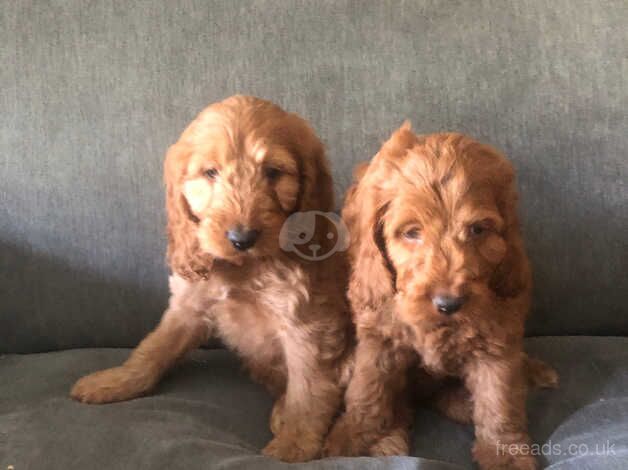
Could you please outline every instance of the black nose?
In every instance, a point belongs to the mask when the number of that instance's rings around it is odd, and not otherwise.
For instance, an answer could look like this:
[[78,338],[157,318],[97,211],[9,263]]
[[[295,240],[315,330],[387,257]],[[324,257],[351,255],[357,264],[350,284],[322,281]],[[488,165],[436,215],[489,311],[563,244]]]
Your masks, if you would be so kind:
[[255,243],[258,238],[260,232],[257,230],[252,230],[244,228],[236,228],[228,231],[226,235],[228,239],[236,249],[240,251],[244,251],[252,247]]
[[464,302],[464,297],[456,297],[448,295],[437,295],[432,298],[433,303],[439,312],[447,314],[452,314],[460,309]]

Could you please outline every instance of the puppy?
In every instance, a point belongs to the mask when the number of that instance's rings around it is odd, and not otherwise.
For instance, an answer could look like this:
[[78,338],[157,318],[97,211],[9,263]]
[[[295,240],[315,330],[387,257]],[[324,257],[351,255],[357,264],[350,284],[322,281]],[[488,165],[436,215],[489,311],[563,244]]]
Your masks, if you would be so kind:
[[[528,444],[525,405],[528,384],[553,386],[558,379],[554,370],[540,361],[528,358],[523,351],[524,321],[530,305],[531,273],[520,232],[513,167],[499,152],[460,134],[415,135],[406,123],[386,142],[370,164],[357,170],[357,182],[349,189],[343,215],[352,238],[349,253],[351,268],[349,295],[358,337],[354,369],[345,397],[346,409],[327,438],[326,455],[391,455],[408,453],[408,431],[411,420],[409,396],[413,385],[428,387],[424,380],[446,379],[435,397],[435,405],[454,420],[475,423],[474,457],[482,469],[536,469],[534,457],[525,454],[524,444]],[[508,453],[509,444],[520,445],[521,452]]]
[[303,461],[316,457],[343,396],[338,375],[351,343],[352,326],[345,299],[346,275],[340,255],[308,261],[307,252],[330,252],[336,242],[329,237],[333,220],[319,216],[314,229],[308,231],[308,246],[295,250],[281,250],[281,245],[293,247],[300,244],[292,230],[282,231],[283,224],[294,214],[334,210],[332,182],[322,144],[305,121],[267,101],[251,97],[235,96],[208,107],[193,121],[167,153],[164,166],[168,222],[168,261],[171,269],[169,305],[158,327],[142,341],[123,365],[84,376],[72,387],[71,396],[84,403],[105,403],[131,399],[149,393],[166,371],[188,352],[216,335],[241,357],[254,378],[266,386],[276,398],[270,424],[274,437],[262,453],[287,461]]

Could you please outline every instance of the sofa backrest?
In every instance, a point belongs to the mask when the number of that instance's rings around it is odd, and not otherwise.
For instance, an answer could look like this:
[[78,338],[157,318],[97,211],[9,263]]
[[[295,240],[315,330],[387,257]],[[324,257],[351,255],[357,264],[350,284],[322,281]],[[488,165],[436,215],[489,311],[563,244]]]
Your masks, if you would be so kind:
[[628,247],[627,166],[628,132],[627,5],[625,1],[521,0],[347,1],[287,2],[280,0],[237,1],[103,2],[25,0],[3,4],[0,19],[0,352],[24,352],[88,346],[133,346],[158,321],[168,297],[161,167],[165,150],[203,106],[237,92],[268,98],[309,119],[328,147],[339,197],[349,184],[353,165],[374,155],[382,141],[407,117],[417,132],[459,130],[500,148],[514,161],[518,174],[527,243],[534,267],[536,290],[529,334],[628,334]]

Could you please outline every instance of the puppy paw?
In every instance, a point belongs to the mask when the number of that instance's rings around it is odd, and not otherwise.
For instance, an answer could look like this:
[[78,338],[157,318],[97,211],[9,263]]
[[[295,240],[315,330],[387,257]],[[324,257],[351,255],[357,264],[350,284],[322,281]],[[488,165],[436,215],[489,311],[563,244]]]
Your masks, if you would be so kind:
[[97,404],[114,402],[127,400],[143,395],[150,389],[153,384],[151,380],[123,366],[96,372],[79,379],[75,384],[71,390],[70,395],[73,399],[85,403]]
[[264,455],[270,457],[286,462],[305,462],[319,457],[321,445],[319,441],[312,439],[308,439],[303,436],[299,436],[295,433],[290,433],[290,435],[280,434],[273,438],[269,443],[262,451]]
[[391,431],[389,434],[382,437],[374,444],[369,448],[369,455],[374,457],[385,456],[390,456],[409,455],[409,445],[407,432],[402,427]]
[[481,470],[536,470],[538,467],[536,459],[533,455],[530,455],[529,448],[526,444],[522,443],[506,444],[500,444],[496,445],[487,443],[476,442],[473,448],[473,456]]
[[281,431],[283,424],[284,398],[283,396],[275,402],[272,410],[270,418],[270,429],[273,435],[277,436]]
[[347,420],[340,418],[329,434],[323,448],[323,456],[327,457],[340,456],[355,456],[366,455],[364,447],[362,444],[362,439],[358,438],[351,430]]
[[526,364],[528,382],[530,386],[541,388],[557,388],[559,384],[559,374],[553,367],[541,360],[527,356],[525,366]]

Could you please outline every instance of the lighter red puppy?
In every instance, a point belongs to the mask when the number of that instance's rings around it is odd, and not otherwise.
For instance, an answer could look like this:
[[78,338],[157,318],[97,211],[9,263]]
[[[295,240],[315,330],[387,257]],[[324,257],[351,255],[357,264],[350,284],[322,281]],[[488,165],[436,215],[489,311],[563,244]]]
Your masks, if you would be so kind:
[[318,456],[325,436],[341,401],[340,370],[352,342],[352,327],[345,300],[345,274],[342,256],[306,256],[308,249],[316,255],[339,241],[331,239],[336,233],[331,218],[319,217],[313,230],[308,226],[307,246],[290,250],[301,242],[289,238],[295,230],[284,230],[292,215],[333,210],[333,187],[323,146],[307,122],[269,102],[251,97],[235,96],[205,108],[167,152],[164,168],[168,222],[168,259],[171,270],[169,306],[158,327],[143,340],[123,365],[83,377],[74,385],[70,396],[85,403],[104,403],[130,399],[149,393],[168,369],[184,355],[215,335],[240,355],[253,377],[265,385],[276,398],[270,425],[275,436],[263,453],[288,461],[304,461]]

